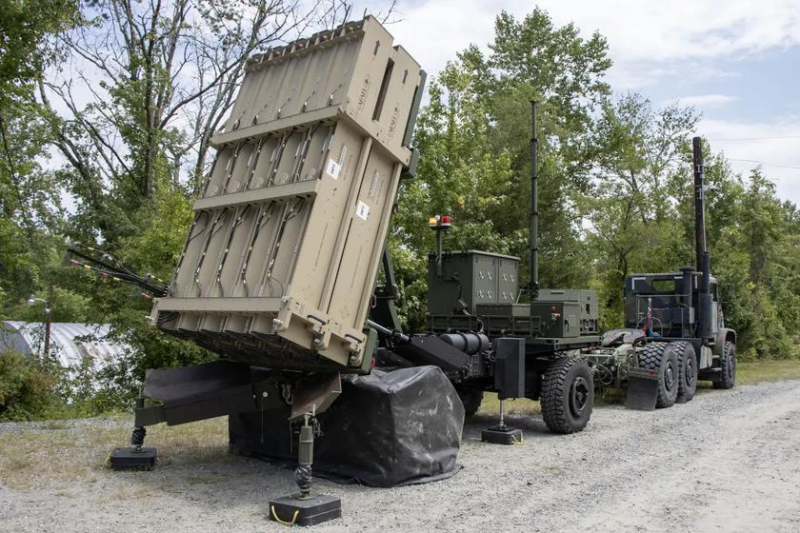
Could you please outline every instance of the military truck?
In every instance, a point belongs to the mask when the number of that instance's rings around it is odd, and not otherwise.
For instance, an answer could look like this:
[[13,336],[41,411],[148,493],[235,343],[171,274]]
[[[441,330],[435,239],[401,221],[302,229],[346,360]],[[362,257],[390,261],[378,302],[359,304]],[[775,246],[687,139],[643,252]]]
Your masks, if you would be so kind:
[[[447,218],[434,218],[440,246],[432,259],[430,329],[422,334],[406,334],[379,315],[395,316],[391,299],[374,292],[381,263],[391,276],[391,263],[385,244],[400,178],[413,177],[419,155],[410,143],[427,75],[376,19],[367,17],[267,51],[246,61],[244,79],[224,128],[211,138],[217,155],[194,207],[194,216],[172,279],[163,286],[148,276],[140,277],[108,255],[77,245],[70,252],[105,276],[133,283],[155,297],[150,320],[161,332],[191,341],[219,355],[217,362],[192,367],[149,370],[136,409],[130,448],[117,448],[109,458],[112,469],[153,468],[157,451],[144,446],[147,426],[165,422],[170,426],[228,414],[232,448],[269,457],[296,454],[299,497],[272,501],[271,514],[276,520],[312,524],[341,514],[339,500],[309,494],[315,438],[326,435],[315,450],[333,470],[360,469],[358,479],[389,480],[394,484],[453,473],[465,413],[454,384],[473,412],[482,390],[496,390],[502,399],[520,397],[542,398],[546,423],[554,432],[569,433],[585,428],[594,402],[588,363],[562,353],[598,343],[596,297],[586,304],[572,300],[577,293],[538,291],[538,224],[535,126],[532,147],[531,257],[534,275],[526,287],[529,303],[519,303],[518,259],[484,252],[444,253],[440,245]],[[518,433],[504,425],[502,414],[494,435],[510,444]],[[402,428],[412,423],[421,430],[408,438]]]
[[[295,475],[301,494],[271,503],[271,514],[275,520],[311,524],[341,515],[339,500],[309,494],[315,438],[327,434],[317,450],[331,462],[355,468],[365,466],[399,484],[422,476],[435,477],[454,471],[464,413],[477,411],[483,391],[496,391],[501,399],[500,425],[486,431],[486,441],[509,443],[517,441],[518,431],[504,425],[502,406],[505,398],[540,398],[545,424],[556,433],[580,432],[590,420],[594,397],[591,358],[566,355],[599,345],[597,297],[592,291],[540,289],[538,278],[538,217],[536,105],[532,104],[530,248],[532,278],[524,285],[518,281],[518,258],[479,251],[444,252],[441,238],[451,223],[445,215],[431,219],[438,243],[429,265],[430,304],[427,331],[415,334],[402,333],[394,307],[396,296],[386,238],[400,178],[413,177],[419,156],[410,143],[427,75],[376,19],[367,17],[270,50],[247,61],[245,78],[224,128],[211,139],[218,153],[194,209],[195,213],[171,282],[162,285],[132,272],[104,253],[100,257],[81,246],[71,252],[106,275],[134,283],[156,297],[149,320],[164,333],[192,341],[219,355],[219,361],[193,367],[149,371],[137,404],[130,448],[118,448],[109,458],[113,468],[152,468],[156,450],[143,447],[147,426],[165,422],[170,426],[228,414],[232,448],[270,456],[280,444],[300,459]],[[712,358],[708,339],[696,348],[703,364]],[[709,277],[703,276],[705,291],[697,293],[702,310],[707,308]],[[411,439],[401,428],[407,422],[421,428]],[[375,287],[382,264],[387,282]],[[401,458],[388,451],[411,450]]]
[[695,393],[698,379],[711,381],[714,388],[729,389],[735,385],[736,358],[736,331],[725,327],[717,280],[710,274],[710,260],[706,242],[704,211],[703,159],[701,139],[695,136],[693,144],[696,266],[682,268],[677,272],[642,274],[631,274],[626,278],[624,292],[625,328],[608,331],[603,334],[599,348],[582,350],[581,357],[591,365],[598,387],[628,388],[626,404],[629,408],[647,410],[670,407],[675,403],[691,401]]
[[[371,320],[371,325],[379,331],[382,343],[375,357],[379,366],[432,364],[441,367],[454,384],[468,416],[477,413],[485,391],[497,392],[501,401],[511,398],[528,398],[541,401],[543,418],[548,428],[555,433],[572,433],[584,429],[590,418],[593,405],[593,388],[590,367],[581,359],[567,356],[567,352],[597,344],[599,340],[597,325],[597,297],[593,291],[565,290],[542,290],[528,303],[516,303],[520,292],[518,277],[519,258],[482,251],[471,250],[462,252],[443,252],[440,257],[432,255],[429,263],[427,333],[412,335],[401,334],[398,325],[390,329]],[[441,264],[441,275],[437,274],[437,264]]]
[[458,389],[468,412],[476,411],[482,390],[498,391],[501,399],[523,397],[542,399],[545,423],[556,433],[580,432],[589,421],[594,399],[589,366],[582,359],[563,357],[566,351],[598,344],[596,295],[585,291],[538,290],[538,215],[535,113],[533,105],[531,245],[532,279],[525,287],[529,303],[519,303],[518,259],[485,252],[446,253],[441,250],[442,234],[449,226],[446,217],[434,218],[440,248],[431,258],[429,331],[415,335],[401,332],[391,300],[374,291],[381,264],[392,288],[391,262],[385,244],[400,177],[413,177],[418,157],[410,142],[426,74],[373,16],[271,50],[247,61],[245,78],[224,128],[211,139],[218,153],[194,208],[195,214],[171,282],[157,293],[149,320],[164,333],[192,341],[220,355],[221,362],[182,369],[154,370],[148,374],[136,416],[135,445],[141,449],[146,426],[159,423],[178,424],[224,415],[236,416],[291,405],[290,419],[316,427],[316,417],[328,409],[342,390],[342,375],[368,375],[374,367],[437,366]]

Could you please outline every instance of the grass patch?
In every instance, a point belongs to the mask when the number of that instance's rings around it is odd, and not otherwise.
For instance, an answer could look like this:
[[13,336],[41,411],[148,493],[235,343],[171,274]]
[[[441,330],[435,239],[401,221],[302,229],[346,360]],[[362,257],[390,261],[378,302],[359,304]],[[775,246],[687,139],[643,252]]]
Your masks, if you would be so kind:
[[[785,380],[800,379],[800,360],[767,360],[763,361],[737,361],[736,378],[736,386],[755,385],[766,382],[772,382]],[[706,392],[713,389],[711,381],[698,381],[698,391]]]
[[752,385],[764,382],[768,382],[793,379],[800,379],[800,360],[774,360],[770,361],[740,362],[737,365],[737,374],[736,379],[737,385]]
[[[522,399],[506,400],[504,403],[504,412],[508,415],[541,415],[540,402],[522,398]],[[492,393],[486,392],[478,412],[484,414],[499,415],[500,403],[496,393]]]
[[[106,460],[112,449],[129,445],[132,420],[130,416],[120,417],[37,423],[13,424],[0,429],[0,483],[10,488],[21,489],[34,489],[40,486],[67,485],[79,480],[93,483],[107,474]],[[162,424],[148,428],[146,445],[158,447],[160,466],[201,464],[232,460],[228,450],[227,417],[171,427]]]

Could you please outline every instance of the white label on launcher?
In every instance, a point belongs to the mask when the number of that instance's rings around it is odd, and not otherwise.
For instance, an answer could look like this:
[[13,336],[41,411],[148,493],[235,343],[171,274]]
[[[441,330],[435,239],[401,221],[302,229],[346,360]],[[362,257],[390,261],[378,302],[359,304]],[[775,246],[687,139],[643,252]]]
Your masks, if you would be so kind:
[[333,159],[329,159],[328,163],[326,167],[326,173],[337,181],[341,170],[341,166],[338,162]]
[[358,201],[356,215],[360,218],[365,221],[368,219],[370,209],[368,205],[362,201]]

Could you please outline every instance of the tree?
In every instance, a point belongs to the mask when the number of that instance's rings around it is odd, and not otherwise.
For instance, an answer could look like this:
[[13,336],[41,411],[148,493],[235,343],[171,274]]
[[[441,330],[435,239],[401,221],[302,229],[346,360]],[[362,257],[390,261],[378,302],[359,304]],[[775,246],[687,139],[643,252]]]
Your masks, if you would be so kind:
[[34,2],[27,0],[0,0],[0,90],[0,102],[7,103],[9,99],[23,97],[30,91],[32,83],[41,76],[44,70],[57,56],[57,48],[53,47],[49,38],[58,34],[77,22],[78,2],[74,0],[41,0]]
[[764,177],[759,168],[749,175],[747,186],[739,197],[737,217],[738,224],[723,235],[723,244],[735,260],[728,264],[726,256],[716,260],[724,274],[721,279],[730,284],[726,320],[736,326],[742,342],[742,356],[760,358],[782,358],[800,355],[789,333],[797,331],[800,300],[797,290],[797,233],[792,232],[792,215],[796,210],[792,204],[782,204],[775,194],[775,185]]
[[[449,64],[430,86],[430,103],[421,114],[415,142],[423,154],[417,180],[402,184],[392,248],[407,261],[398,267],[398,275],[417,290],[409,295],[415,306],[424,299],[424,290],[418,280],[424,276],[426,251],[432,249],[433,238],[424,221],[432,214],[455,214],[455,226],[446,237],[450,248],[478,248],[521,256],[523,277],[528,278],[528,236],[530,205],[530,99],[540,100],[540,158],[541,278],[543,286],[587,286],[591,274],[580,238],[580,222],[574,201],[576,191],[585,190],[589,182],[591,165],[586,157],[592,135],[592,113],[610,92],[602,77],[610,66],[605,39],[596,34],[584,40],[574,25],[555,27],[546,12],[537,9],[520,21],[504,11],[496,18],[495,37],[486,56],[474,45],[458,54],[458,60]],[[410,324],[419,325],[422,317],[407,308]]]
[[305,32],[343,5],[337,0],[328,4],[303,5],[298,0],[93,0],[83,9],[84,24],[60,35],[58,43],[68,54],[68,62],[40,83],[38,96],[53,131],[53,143],[68,163],[62,175],[65,187],[78,199],[76,222],[84,237],[100,237],[113,248],[119,238],[133,235],[152,208],[150,199],[171,188],[180,188],[188,199],[196,195],[207,168],[211,137],[221,126],[244,74],[243,63],[250,55]]
[[[637,94],[630,94],[605,104],[596,125],[596,144],[594,148],[594,177],[588,192],[578,201],[588,223],[587,243],[593,251],[598,271],[598,288],[604,307],[603,327],[621,326],[623,311],[622,288],[627,275],[632,272],[674,270],[691,258],[692,250],[685,245],[684,229],[675,215],[680,206],[691,204],[692,192],[691,168],[688,164],[689,151],[688,138],[700,118],[693,111],[673,105],[658,111],[653,110],[650,102]],[[689,244],[693,238],[693,224],[688,234]]]
[[4,296],[4,307],[12,306],[45,284],[50,275],[47,269],[56,259],[59,240],[56,234],[61,214],[60,196],[55,175],[42,167],[41,162],[47,156],[48,128],[38,117],[38,108],[31,99],[35,86],[49,66],[59,59],[58,49],[51,44],[55,36],[76,24],[78,3],[70,0],[44,0],[37,2],[18,0],[1,0],[0,5],[0,214],[0,291]]

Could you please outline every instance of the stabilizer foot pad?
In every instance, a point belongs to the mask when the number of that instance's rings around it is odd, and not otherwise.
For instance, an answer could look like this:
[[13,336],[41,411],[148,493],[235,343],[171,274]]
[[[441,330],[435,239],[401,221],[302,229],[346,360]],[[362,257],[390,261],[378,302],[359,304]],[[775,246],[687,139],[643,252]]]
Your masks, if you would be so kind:
[[523,443],[523,438],[521,429],[513,428],[507,428],[494,427],[481,431],[481,440],[487,443],[508,445],[519,444]]
[[152,470],[155,466],[157,458],[156,448],[148,448],[144,447],[139,450],[133,447],[127,447],[123,448],[117,448],[113,450],[109,458],[109,465],[112,470],[119,471],[143,471]]
[[301,499],[296,495],[279,498],[269,502],[269,515],[270,519],[286,525],[311,526],[341,517],[342,511],[340,498],[327,495],[316,495],[307,499]]

